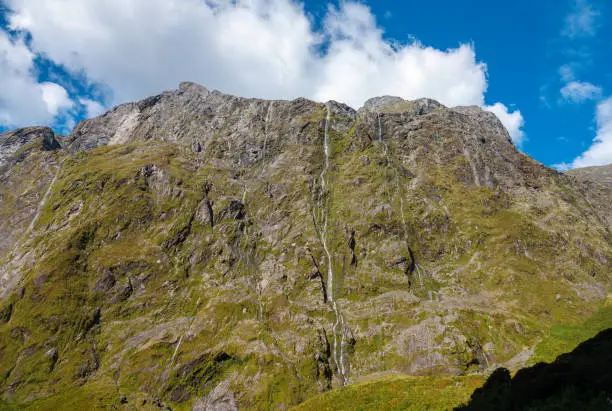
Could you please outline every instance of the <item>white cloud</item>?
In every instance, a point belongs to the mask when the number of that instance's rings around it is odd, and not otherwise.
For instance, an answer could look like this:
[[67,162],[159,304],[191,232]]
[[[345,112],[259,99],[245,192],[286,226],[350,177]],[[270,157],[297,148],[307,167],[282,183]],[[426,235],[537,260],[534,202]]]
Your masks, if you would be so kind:
[[525,135],[522,129],[524,125],[524,119],[520,111],[520,110],[509,111],[508,107],[501,103],[496,103],[493,105],[484,107],[484,109],[495,114],[505,126],[515,144],[519,147],[521,146],[525,139]]
[[[106,83],[114,92],[113,104],[157,93],[164,88],[174,88],[181,80],[191,80],[235,94],[273,98],[311,97],[322,100],[333,98],[358,107],[368,98],[379,94],[392,93],[407,98],[426,96],[436,98],[446,104],[482,104],[487,85],[485,65],[476,61],[473,47],[465,45],[453,50],[441,51],[415,43],[394,48],[384,40],[370,10],[361,4],[344,3],[341,9],[331,9],[321,32],[315,32],[301,5],[285,0],[220,1],[214,5],[198,0],[68,0],[61,2],[50,0],[11,0],[9,4],[14,12],[10,19],[12,28],[27,30],[32,34],[34,49],[75,71],[83,69],[90,79]],[[316,49],[324,39],[329,40],[326,53]]]
[[563,86],[561,90],[561,94],[564,100],[569,102],[580,103],[589,100],[596,100],[601,98],[602,93],[602,89],[599,87],[587,82],[572,81],[567,84]]
[[60,111],[72,108],[74,104],[70,99],[65,88],[55,83],[49,82],[44,82],[38,85],[42,92],[42,100],[46,105],[48,113],[53,116],[56,116]]
[[559,72],[561,79],[564,83],[567,83],[572,81],[575,80],[575,75],[574,68],[572,64],[564,64],[559,68]]
[[87,118],[91,118],[96,117],[100,115],[105,111],[105,107],[100,103],[96,101],[90,99],[84,98],[80,98],[79,101],[84,107],[86,111]]
[[562,31],[563,35],[572,39],[580,37],[591,37],[595,35],[598,27],[598,18],[600,15],[599,11],[595,10],[588,0],[576,0],[575,4],[570,14],[566,17],[564,27]]
[[374,17],[365,5],[354,3],[347,3],[340,9],[331,9],[326,21],[326,32],[330,39],[330,46],[322,61],[323,66],[315,88],[314,98],[319,100],[338,99],[356,107],[361,106],[365,100],[375,95],[392,94],[408,99],[423,97],[431,97],[449,106],[467,104],[480,105],[484,104],[484,94],[487,88],[486,65],[477,61],[473,47],[469,45],[463,45],[457,48],[444,51],[424,46],[416,42],[402,46],[394,46],[382,39],[382,32],[376,25]]
[[250,96],[288,98],[308,94],[310,84],[317,71],[312,65],[318,38],[301,6],[286,0],[249,0],[209,2],[198,0],[67,0],[60,2],[53,0],[10,0],[9,7],[15,12],[8,18],[12,27],[29,31],[32,35],[32,46],[35,51],[45,53],[49,58],[75,72],[83,70],[89,78],[107,85],[113,91],[112,104],[130,101],[158,93],[163,89],[175,88],[181,80],[190,80],[234,94]]
[[593,141],[592,145],[588,149],[569,164],[565,163],[556,165],[555,167],[562,170],[591,166],[607,165],[612,163],[612,96],[602,101],[597,105],[596,121],[597,123],[597,134]]
[[[269,98],[293,98],[303,96],[321,101],[332,99],[345,102],[356,108],[375,95],[392,94],[408,99],[430,97],[448,105],[484,105],[487,86],[486,64],[478,61],[472,44],[464,44],[448,50],[438,50],[413,41],[406,44],[391,43],[385,39],[368,6],[352,2],[342,2],[338,9],[331,6],[320,30],[315,30],[302,5],[291,0],[63,0],[8,0],[11,29],[27,31],[32,35],[32,51],[41,54],[75,73],[84,73],[89,81],[106,85],[113,93],[105,99],[112,104],[131,101],[175,87],[180,81],[189,80],[236,95]],[[499,110],[507,127],[516,128],[518,111],[510,114],[507,110]],[[518,142],[522,137],[520,127],[511,133]],[[81,102],[92,114],[100,108]]]
[[66,115],[66,111],[70,109],[73,105],[66,90],[58,84],[51,82],[38,83],[35,74],[34,60],[35,55],[27,46],[22,37],[11,38],[5,31],[0,30],[0,127],[9,127],[48,124],[54,121],[55,116]]
[[51,120],[53,116],[43,98],[44,90],[49,94],[51,86],[43,86],[37,83],[33,75],[34,55],[28,48],[22,38],[11,39],[4,31],[0,30],[0,127],[8,127],[19,125],[43,124]]

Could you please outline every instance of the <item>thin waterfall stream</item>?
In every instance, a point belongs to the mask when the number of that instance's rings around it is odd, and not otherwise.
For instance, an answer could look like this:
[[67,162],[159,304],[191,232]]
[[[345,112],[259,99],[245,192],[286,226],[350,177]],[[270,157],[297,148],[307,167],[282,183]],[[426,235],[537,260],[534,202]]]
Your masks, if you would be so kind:
[[266,165],[267,152],[268,148],[269,130],[269,126],[271,111],[274,105],[274,101],[269,102],[266,114],[264,121],[264,139],[263,146],[261,152],[260,158],[264,161],[261,169],[260,176],[264,176],[263,175],[266,169],[265,165]]
[[[397,170],[397,167],[393,167],[394,177],[394,183],[396,187],[396,191],[398,195],[400,201],[400,205],[401,217],[404,234],[404,239],[407,240],[408,236],[407,224],[405,219],[404,212],[404,202],[403,197],[401,191],[399,180],[399,174]],[[383,138],[381,119],[380,113],[377,113],[378,123],[378,134],[380,142],[383,144],[385,156],[386,158],[387,166],[391,166],[391,160],[389,155],[388,144]]]
[[267,145],[269,133],[268,127],[270,119],[270,115],[274,102],[272,101],[270,102],[269,102],[264,123],[264,141],[262,151],[262,158],[265,159],[266,155]]
[[[394,183],[396,188],[396,192],[399,198],[400,204],[400,212],[402,223],[403,230],[404,234],[404,240],[407,244],[408,238],[408,232],[407,225],[404,214],[405,210],[404,200],[401,191],[401,187],[399,181],[399,175],[397,167],[392,167],[394,174]],[[379,141],[383,144],[385,157],[387,162],[387,166],[391,166],[391,160],[389,155],[389,151],[387,142],[383,138],[383,133],[382,128],[381,117],[380,113],[377,113],[378,127],[378,135]],[[415,264],[415,269],[419,278],[419,282],[422,289],[424,286],[421,271],[421,267],[417,264]],[[431,300],[431,296],[429,299]]]
[[[328,214],[324,205],[320,205],[323,221],[322,228],[320,232],[321,242],[327,258],[327,284],[328,300],[332,307],[336,320],[332,329],[333,335],[333,358],[338,370],[343,386],[347,381],[347,373],[345,363],[345,351],[347,328],[342,314],[335,299],[333,264],[332,256],[327,243],[328,218]],[[327,113],[324,132],[324,146],[325,162],[324,167],[320,175],[321,186],[323,193],[323,197],[326,197],[325,192],[327,188],[327,176],[330,165],[330,151],[329,124],[331,120],[331,108],[326,104]]]
[[[324,215],[323,228],[321,234],[323,246],[328,262],[328,272],[327,287],[329,295],[329,301],[333,302],[334,298],[333,287],[333,274],[331,254],[327,245],[327,233],[328,217],[324,207],[322,207],[322,212]],[[327,113],[324,132],[324,142],[325,164],[320,176],[321,186],[324,192],[326,188],[326,183],[327,173],[329,166],[329,158],[330,152],[329,143],[328,126],[331,116],[331,111],[327,105]]]

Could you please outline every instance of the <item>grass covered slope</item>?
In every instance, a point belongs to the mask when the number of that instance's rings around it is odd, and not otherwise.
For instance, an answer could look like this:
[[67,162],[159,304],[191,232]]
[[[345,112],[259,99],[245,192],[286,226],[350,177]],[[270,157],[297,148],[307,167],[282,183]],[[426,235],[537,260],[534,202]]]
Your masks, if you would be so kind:
[[460,405],[468,400],[473,390],[481,386],[484,381],[483,377],[477,376],[448,378],[440,377],[391,377],[348,386],[311,399],[292,409],[297,411],[318,410],[322,411],[343,410],[409,410],[413,411],[422,410],[448,410]]
[[607,300],[603,307],[581,324],[558,324],[553,326],[545,337],[539,342],[534,351],[534,354],[530,360],[530,364],[535,364],[539,362],[551,362],[560,354],[569,352],[576,348],[580,343],[594,337],[599,333],[607,329],[612,328],[612,299],[609,295]]
[[[482,375],[501,365],[520,367],[552,325],[577,324],[597,311],[610,291],[612,251],[607,224],[573,179],[547,169],[515,150],[497,120],[477,111],[466,114],[428,101],[400,105],[391,110],[356,112],[338,103],[268,102],[186,90],[126,106],[133,131],[112,128],[122,122],[122,109],[84,123],[69,140],[76,152],[81,145],[97,149],[69,154],[60,149],[61,166],[27,238],[10,251],[15,257],[2,261],[16,280],[0,303],[0,396],[7,402],[40,409],[98,407],[150,408],[165,405],[177,409],[223,406],[256,409],[290,408],[317,395],[381,372],[422,377],[388,382],[385,396],[396,390],[425,394],[414,406],[438,399],[437,392],[465,401]],[[0,202],[0,211],[11,218],[10,202]],[[27,179],[18,168],[11,177]],[[423,384],[438,388],[423,392]]]

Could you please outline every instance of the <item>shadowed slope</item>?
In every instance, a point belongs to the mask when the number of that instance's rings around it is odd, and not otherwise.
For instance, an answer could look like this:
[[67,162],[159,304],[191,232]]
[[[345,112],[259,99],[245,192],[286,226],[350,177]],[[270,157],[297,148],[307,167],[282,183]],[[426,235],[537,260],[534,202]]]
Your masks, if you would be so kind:
[[498,368],[489,378],[482,388],[477,389],[467,405],[456,408],[457,411],[474,411],[497,410],[502,411],[535,410],[612,410],[612,328],[603,331],[593,338],[584,342],[571,352],[560,356],[551,364],[539,363],[531,367],[518,371],[513,378],[505,368]]

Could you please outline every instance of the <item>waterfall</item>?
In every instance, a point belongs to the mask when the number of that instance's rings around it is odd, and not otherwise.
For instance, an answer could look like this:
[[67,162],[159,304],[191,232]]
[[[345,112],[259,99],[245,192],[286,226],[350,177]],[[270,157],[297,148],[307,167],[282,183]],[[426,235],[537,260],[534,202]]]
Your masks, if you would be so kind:
[[[422,289],[424,285],[423,283],[421,271],[420,265],[416,264],[416,271],[419,277],[419,281],[421,286]],[[430,299],[431,301],[431,298]]]
[[264,142],[262,150],[262,158],[265,159],[267,147],[268,135],[269,135],[268,126],[270,119],[270,113],[274,102],[269,102],[269,103],[265,119],[264,126]]
[[267,156],[267,144],[269,137],[269,132],[268,127],[270,120],[270,115],[272,107],[274,103],[273,101],[270,101],[268,105],[266,116],[264,120],[264,141],[260,157],[264,161],[261,168],[260,177],[263,176],[266,169],[265,165],[265,161]]
[[[400,211],[404,236],[404,240],[408,245],[408,234],[407,223],[404,214],[405,209],[404,200],[402,195],[401,188],[399,180],[399,175],[397,167],[393,167],[394,175],[394,183],[396,188],[396,192],[399,197],[400,205]],[[382,129],[380,113],[377,113],[378,124],[378,128],[379,140],[382,142],[388,166],[392,164],[391,163],[387,142],[382,138]],[[422,276],[422,269],[417,263],[415,266],[421,288],[422,289],[424,288],[424,284]],[[432,300],[430,293],[429,300]]]
[[[334,284],[333,263],[332,256],[327,243],[328,215],[325,205],[320,203],[319,205],[321,212],[323,223],[320,232],[321,242],[327,258],[327,286],[328,300],[332,307],[336,320],[332,328],[333,336],[333,359],[336,365],[343,385],[345,385],[347,380],[347,373],[345,363],[345,352],[347,328],[345,324],[343,316],[335,300]],[[320,175],[320,179],[322,192],[322,197],[326,197],[327,176],[330,165],[330,148],[329,125],[331,118],[331,108],[326,104],[327,113],[324,132],[324,148],[325,160],[324,167]]]
[[[347,330],[345,325],[343,316],[339,310],[335,301],[332,304],[336,318],[336,322],[333,327],[334,347],[334,360],[337,366],[342,378],[344,385],[346,381],[345,356],[346,334]],[[339,360],[338,357],[338,327],[340,327],[341,337],[339,355]]]
[[[396,191],[399,197],[400,203],[400,207],[402,223],[404,234],[404,240],[407,241],[408,235],[407,225],[404,214],[405,207],[404,206],[404,202],[399,181],[399,175],[396,167],[393,168],[394,174],[394,182],[396,187]],[[383,138],[381,119],[380,113],[377,113],[378,125],[378,134],[380,142],[382,143],[384,148],[384,152],[388,166],[391,165],[391,160],[389,155],[388,144]]]
[[325,219],[322,236],[323,247],[327,257],[328,267],[328,277],[327,282],[328,298],[330,302],[334,302],[333,281],[333,274],[332,261],[331,254],[327,246],[326,236],[327,226],[327,216]]
[[323,169],[320,175],[321,184],[324,191],[326,184],[326,175],[329,167],[330,145],[328,130],[329,124],[331,117],[331,111],[329,107],[330,106],[326,106],[327,112],[324,131],[324,144],[325,164]]
[[[323,211],[324,215],[323,228],[322,227],[321,238],[322,244],[327,257],[328,265],[328,273],[327,286],[329,301],[333,302],[334,298],[333,285],[333,274],[331,253],[330,252],[327,245],[327,232],[328,218],[327,214]],[[331,113],[330,107],[326,105],[327,113],[324,132],[324,143],[325,165],[320,175],[321,185],[324,192],[326,186],[326,177],[329,166],[330,144],[328,130]],[[324,210],[323,206],[321,210]]]
[[263,320],[263,313],[262,294],[262,289],[260,281],[257,281],[256,287],[258,302],[258,320],[261,321]]
[[381,118],[380,113],[377,113],[378,127],[378,138],[380,142],[384,144],[385,152],[386,155],[387,153],[387,145],[383,142],[382,133],[382,129]]

